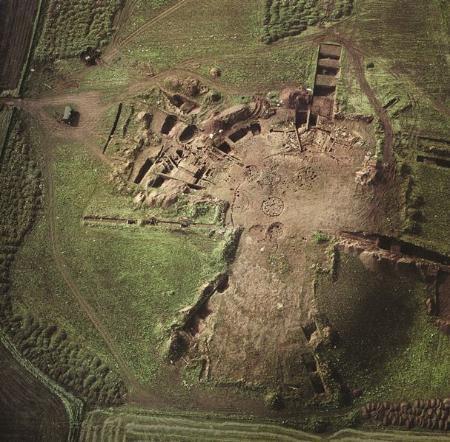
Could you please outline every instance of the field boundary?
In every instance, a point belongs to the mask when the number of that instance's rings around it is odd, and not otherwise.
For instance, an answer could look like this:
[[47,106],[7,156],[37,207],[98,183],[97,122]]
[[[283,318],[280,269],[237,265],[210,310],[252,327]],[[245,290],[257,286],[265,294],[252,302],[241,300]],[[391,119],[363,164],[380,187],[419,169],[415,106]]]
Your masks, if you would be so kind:
[[4,138],[0,146],[0,168],[1,170],[3,159],[4,151],[7,144],[9,140],[13,124],[16,111],[16,107],[13,107],[9,117],[9,120],[6,127],[5,134]]
[[17,91],[17,95],[20,96],[23,90],[23,86],[27,71],[32,57],[32,53],[35,46],[35,42],[39,24],[43,7],[44,0],[39,0],[38,7],[33,27],[32,35],[31,37],[27,55],[25,62],[22,68],[22,72],[20,80],[18,85],[16,89]]
[[43,6],[45,0],[39,0],[36,15],[34,19],[33,28],[27,53],[24,64],[21,69],[21,73],[20,78],[17,85],[14,89],[7,89],[0,91],[0,97],[5,97],[18,98],[22,94],[24,82],[32,56],[33,50],[35,46],[36,41],[36,37],[38,33],[38,29],[42,14]]
[[0,341],[20,365],[29,372],[32,376],[46,387],[61,400],[67,413],[69,420],[69,432],[67,440],[69,442],[74,442],[78,440],[78,435],[81,425],[84,407],[82,401],[78,399],[54,382],[38,369],[29,361],[27,359],[23,358],[6,334],[0,330]]

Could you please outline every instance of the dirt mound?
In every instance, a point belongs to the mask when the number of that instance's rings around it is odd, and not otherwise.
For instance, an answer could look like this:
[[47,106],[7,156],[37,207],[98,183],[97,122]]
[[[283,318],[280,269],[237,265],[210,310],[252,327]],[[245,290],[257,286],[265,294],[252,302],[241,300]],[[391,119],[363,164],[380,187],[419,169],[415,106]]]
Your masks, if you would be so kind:
[[202,125],[203,130],[207,133],[213,133],[219,130],[231,127],[238,122],[247,120],[251,115],[251,108],[247,105],[235,105],[235,106],[228,108],[212,118],[205,121]]
[[209,89],[207,87],[202,85],[198,79],[192,77],[180,78],[176,76],[169,76],[164,80],[164,84],[166,88],[173,92],[178,92],[182,93],[187,96],[192,98],[198,96],[201,92],[205,92]]
[[306,106],[310,103],[311,96],[305,88],[299,88],[289,87],[282,90],[280,94],[280,100],[282,103],[283,107],[290,109],[295,109]]

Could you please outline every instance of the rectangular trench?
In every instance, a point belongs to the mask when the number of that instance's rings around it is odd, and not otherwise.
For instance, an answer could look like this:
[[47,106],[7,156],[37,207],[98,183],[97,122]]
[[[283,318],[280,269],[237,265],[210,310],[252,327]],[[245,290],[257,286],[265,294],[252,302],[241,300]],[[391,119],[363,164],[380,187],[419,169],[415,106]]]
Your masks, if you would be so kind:
[[336,86],[340,70],[340,62],[342,51],[341,45],[330,43],[320,43],[314,83],[313,94],[310,117],[308,121],[308,127],[314,126],[318,124],[321,118],[332,120],[334,117],[334,111],[336,91]]

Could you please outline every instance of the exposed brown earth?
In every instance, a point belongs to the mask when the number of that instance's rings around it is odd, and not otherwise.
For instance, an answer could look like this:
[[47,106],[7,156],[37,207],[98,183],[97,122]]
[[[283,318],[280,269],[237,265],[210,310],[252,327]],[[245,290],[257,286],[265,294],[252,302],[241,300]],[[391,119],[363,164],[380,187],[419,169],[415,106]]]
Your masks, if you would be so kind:
[[18,85],[27,56],[33,31],[33,26],[39,3],[38,0],[22,1],[18,2],[13,0],[3,0],[0,4],[0,89],[15,89]]
[[0,384],[0,439],[7,441],[21,442],[41,440],[66,440],[69,433],[69,422],[62,402],[47,389],[41,382],[36,379],[18,363],[5,347],[1,343],[0,348],[0,374],[3,381]]
[[[234,145],[233,154],[238,157],[244,166],[234,165],[214,181],[222,185],[208,190],[216,196],[233,202],[230,211],[233,224],[244,228],[236,260],[231,269],[228,288],[224,292],[213,295],[208,305],[210,314],[206,320],[205,330],[196,337],[196,344],[208,362],[208,378],[227,383],[243,383],[247,385],[276,385],[280,383],[287,389],[300,391],[307,399],[316,393],[308,380],[308,373],[301,355],[311,352],[311,346],[302,328],[312,320],[317,313],[312,286],[313,273],[310,268],[312,234],[319,230],[332,235],[345,226],[375,227],[377,221],[369,218],[370,206],[362,190],[355,182],[355,174],[363,160],[364,153],[358,145],[358,132],[347,129],[344,122],[340,128],[331,128],[331,135],[318,129],[305,134],[302,138],[303,153],[296,145],[295,136],[269,132],[267,123],[262,125],[261,135],[249,135]],[[332,141],[335,130],[339,135]]]
[[202,377],[221,383],[276,388],[280,385],[286,393],[310,399],[314,397],[326,397],[335,387],[325,380],[321,372],[324,363],[315,354],[317,345],[329,336],[330,329],[326,319],[318,321],[313,289],[314,269],[310,269],[310,262],[317,259],[312,236],[319,231],[324,235],[334,235],[343,230],[376,230],[384,215],[384,210],[374,211],[371,199],[372,188],[357,180],[357,173],[371,157],[375,144],[370,125],[363,121],[333,120],[333,114],[323,117],[308,131],[305,121],[296,118],[296,112],[303,112],[305,99],[293,100],[293,110],[287,97],[287,108],[273,109],[265,100],[257,99],[248,106],[235,106],[219,113],[206,114],[186,140],[182,137],[188,126],[183,122],[188,115],[195,115],[202,110],[185,108],[166,91],[164,109],[149,109],[138,112],[136,118],[144,128],[142,144],[150,144],[151,134],[161,134],[162,144],[140,149],[138,155],[124,158],[122,173],[125,178],[141,186],[143,190],[134,200],[139,204],[168,207],[183,193],[228,202],[227,224],[243,229],[237,256],[231,269],[227,285],[212,293],[200,312],[194,327],[189,330],[192,357],[200,357],[204,362]]

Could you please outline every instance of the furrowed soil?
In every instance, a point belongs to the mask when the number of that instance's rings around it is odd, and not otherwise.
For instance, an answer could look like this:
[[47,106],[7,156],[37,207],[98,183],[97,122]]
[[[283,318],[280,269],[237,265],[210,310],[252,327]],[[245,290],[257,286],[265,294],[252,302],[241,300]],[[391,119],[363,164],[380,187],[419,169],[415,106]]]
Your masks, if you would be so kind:
[[26,60],[33,31],[33,25],[39,4],[39,0],[20,1],[8,0],[2,0],[0,3],[0,59],[2,60],[0,66],[0,89],[14,89],[17,87],[21,77],[23,66]]
[[62,441],[67,439],[69,432],[69,421],[63,403],[42,384],[23,368],[4,346],[0,343],[0,375],[2,380],[0,384],[0,439],[8,442],[46,441],[55,440]]

